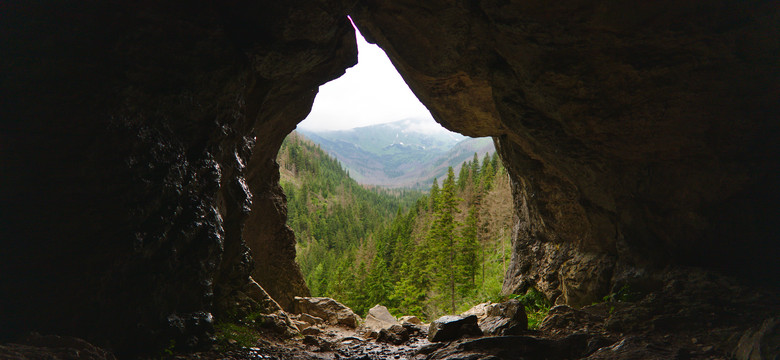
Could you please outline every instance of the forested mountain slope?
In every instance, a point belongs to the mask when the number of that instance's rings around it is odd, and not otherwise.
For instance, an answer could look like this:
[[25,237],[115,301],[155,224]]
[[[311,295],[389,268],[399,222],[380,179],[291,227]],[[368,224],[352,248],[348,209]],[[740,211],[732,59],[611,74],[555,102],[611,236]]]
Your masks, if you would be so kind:
[[327,154],[316,145],[298,133],[294,132],[284,140],[277,159],[280,165],[280,182],[288,200],[288,223],[295,231],[297,242],[297,260],[314,296],[333,293],[335,284],[331,279],[333,269],[345,261],[345,255],[351,254],[377,229],[390,221],[399,209],[406,209],[421,196],[420,192],[405,190],[393,191],[380,188],[367,188],[360,185],[348,175],[339,162]]
[[376,303],[385,305],[398,315],[415,315],[427,318],[463,310],[479,302],[499,297],[503,278],[510,252],[512,205],[508,176],[495,155],[480,159],[474,154],[472,160],[464,163],[456,178],[452,167],[443,182],[434,181],[429,195],[408,191],[393,191],[364,188],[351,179],[339,163],[301,135],[293,133],[285,141],[279,154],[281,182],[288,199],[288,223],[296,233],[298,255],[297,259],[313,296],[331,296],[363,314]]
[[359,183],[378,185],[389,187],[427,189],[433,178],[446,176],[447,169],[450,165],[455,169],[475,152],[481,155],[485,153],[493,153],[495,150],[492,138],[470,138],[447,130],[435,123],[431,125],[423,119],[407,119],[395,122],[366,126],[347,130],[323,131],[301,128],[300,133],[318,144],[327,152],[337,158]]

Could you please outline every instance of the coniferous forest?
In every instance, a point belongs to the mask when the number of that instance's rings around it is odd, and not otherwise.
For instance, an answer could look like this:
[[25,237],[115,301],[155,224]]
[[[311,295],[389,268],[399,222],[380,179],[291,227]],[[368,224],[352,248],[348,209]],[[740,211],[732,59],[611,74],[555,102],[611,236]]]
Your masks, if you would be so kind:
[[284,142],[278,156],[282,186],[288,199],[288,223],[295,232],[297,241],[297,259],[313,296],[333,297],[363,316],[375,304],[386,305],[394,315],[414,315],[428,320],[444,314],[461,312],[480,302],[499,299],[502,281],[510,253],[512,207],[508,175],[495,154],[474,157],[461,165],[457,172],[450,167],[446,178],[434,180],[427,194],[409,190],[393,190],[365,187],[353,180],[337,161],[304,137],[294,132]]

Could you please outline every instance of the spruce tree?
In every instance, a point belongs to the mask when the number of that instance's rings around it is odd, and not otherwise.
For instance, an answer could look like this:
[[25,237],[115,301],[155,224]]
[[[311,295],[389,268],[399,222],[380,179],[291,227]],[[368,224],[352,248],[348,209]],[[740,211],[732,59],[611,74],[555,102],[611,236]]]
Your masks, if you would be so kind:
[[475,151],[471,165],[471,177],[474,183],[476,184],[479,177],[479,161],[477,153]]
[[457,262],[460,272],[461,278],[463,281],[461,285],[461,294],[464,295],[473,289],[476,285],[476,276],[478,269],[478,254],[480,246],[477,236],[477,214],[476,207],[470,207],[468,214],[461,229],[461,235],[458,247],[458,257]]
[[436,261],[438,273],[436,285],[439,290],[441,295],[448,294],[451,312],[455,313],[455,304],[456,296],[455,292],[456,284],[459,280],[456,261],[457,244],[457,240],[455,231],[456,223],[454,219],[454,214],[459,212],[458,205],[461,199],[455,196],[454,170],[449,166],[447,177],[442,186],[437,202],[434,223],[431,229],[432,233],[430,237],[433,242],[436,255]]
[[495,170],[492,165],[489,155],[486,153],[482,163],[481,176],[482,180],[481,182],[485,193],[489,191],[492,185],[495,174]]
[[437,178],[434,178],[432,186],[430,192],[430,205],[429,207],[431,212],[435,213],[437,209],[438,198],[439,194],[439,187],[438,183]]

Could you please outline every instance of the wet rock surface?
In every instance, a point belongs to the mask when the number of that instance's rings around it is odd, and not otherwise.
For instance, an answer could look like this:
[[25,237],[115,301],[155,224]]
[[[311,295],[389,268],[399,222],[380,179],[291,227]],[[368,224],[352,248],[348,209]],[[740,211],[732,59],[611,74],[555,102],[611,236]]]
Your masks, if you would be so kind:
[[482,332],[478,325],[478,318],[474,315],[465,316],[451,315],[447,315],[441,317],[430,324],[428,331],[428,341],[433,342],[451,341],[466,337],[482,336]]

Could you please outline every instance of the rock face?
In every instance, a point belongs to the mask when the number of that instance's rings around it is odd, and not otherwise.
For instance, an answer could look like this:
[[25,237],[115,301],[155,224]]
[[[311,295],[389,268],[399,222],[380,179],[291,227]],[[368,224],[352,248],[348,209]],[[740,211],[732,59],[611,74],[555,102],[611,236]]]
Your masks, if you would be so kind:
[[778,34],[778,5],[768,2],[631,3],[596,1],[555,3],[534,0],[461,2],[363,1],[350,12],[361,32],[384,49],[414,92],[443,126],[470,136],[493,136],[512,179],[517,220],[513,237],[514,251],[503,291],[517,294],[533,284],[553,299],[581,306],[606,294],[614,281],[642,281],[666,264],[692,264],[776,280],[780,264],[767,254],[778,254],[778,228],[768,214],[777,213],[778,189],[778,123],[771,114],[780,114],[779,75],[775,62],[780,46],[769,34]]
[[309,294],[294,262],[294,238],[285,224],[286,210],[274,159],[283,138],[308,112],[319,85],[339,76],[356,61],[355,35],[345,15],[349,13],[366,37],[383,47],[411,88],[445,127],[470,136],[493,136],[512,181],[516,218],[512,256],[503,291],[519,293],[532,284],[558,303],[584,305],[623,285],[651,288],[669,265],[695,265],[777,283],[778,224],[775,219],[780,201],[779,96],[780,11],[775,1],[614,2],[589,0],[575,2],[523,1],[343,1],[121,2],[90,1],[43,4],[14,0],[4,3],[0,35],[0,164],[3,225],[0,275],[1,298],[0,340],[31,331],[74,335],[126,356],[167,346],[173,338],[181,348],[201,346],[211,330],[211,315],[222,316],[239,302],[262,307],[249,275],[283,308],[290,309],[294,296]]
[[441,317],[430,324],[428,332],[428,340],[431,342],[437,342],[457,340],[463,337],[476,336],[483,335],[477,323],[477,316],[473,315],[465,316],[447,315]]
[[250,275],[282,306],[290,306],[292,294],[309,294],[294,264],[294,240],[285,225],[286,212],[274,159],[284,137],[307,115],[319,85],[339,76],[356,61],[354,33],[341,8],[299,1],[294,3],[250,2],[213,3],[208,1],[143,3],[86,1],[78,4],[38,4],[12,0],[3,11],[8,18],[0,29],[1,118],[0,145],[3,250],[0,259],[2,278],[0,296],[0,340],[31,331],[79,336],[127,357],[167,347],[172,339],[181,347],[209,345],[191,341],[209,338],[211,314],[221,315],[241,300]]
[[308,314],[322,319],[326,321],[331,325],[338,325],[355,329],[360,323],[361,319],[349,308],[331,298],[321,297],[294,297],[294,311],[299,314]]

